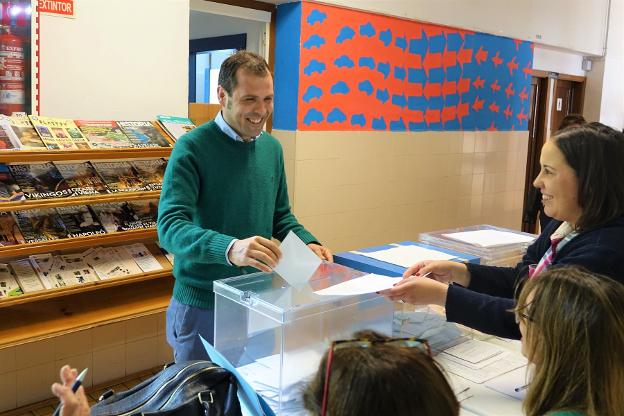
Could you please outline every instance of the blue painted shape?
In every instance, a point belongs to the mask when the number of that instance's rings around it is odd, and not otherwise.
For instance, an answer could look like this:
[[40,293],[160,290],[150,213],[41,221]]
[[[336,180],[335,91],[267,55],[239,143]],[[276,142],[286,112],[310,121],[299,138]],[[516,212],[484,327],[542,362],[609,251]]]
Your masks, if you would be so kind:
[[428,39],[424,31],[421,31],[421,39],[410,39],[409,46],[409,53],[414,54],[426,55],[428,48]]
[[391,119],[390,124],[390,130],[393,131],[406,131],[406,127],[404,122],[402,118],[397,119],[399,120],[392,121]]
[[275,129],[288,130],[293,131],[297,129],[297,123],[300,59],[301,6],[301,2],[281,4],[277,8],[276,29],[275,71],[274,84],[275,99],[273,120]]
[[346,121],[346,116],[340,109],[336,108],[333,108],[327,117],[327,121],[330,123],[341,123],[345,121]]
[[316,34],[312,34],[308,39],[308,40],[303,43],[303,48],[307,49],[311,49],[315,47],[318,48],[322,48],[320,47],[326,43],[326,42],[324,38]]
[[446,40],[446,50],[449,51],[459,51],[463,43],[463,41],[460,34],[458,33],[452,33],[447,35]]
[[449,94],[451,95],[446,95],[446,97],[444,99],[444,106],[453,106],[458,104],[459,102],[459,94]]
[[360,34],[361,36],[370,37],[368,38],[373,37],[376,33],[376,31],[373,25],[369,22],[365,24],[360,26]]
[[303,96],[303,100],[306,102],[310,102],[313,99],[318,99],[322,97],[323,93],[322,89],[316,86],[312,85],[310,85],[307,89]]
[[304,74],[308,75],[309,76],[316,72],[320,74],[321,74],[325,71],[326,67],[326,65],[322,62],[321,62],[314,59],[312,60],[311,60],[307,67],[304,68]]
[[347,94],[351,91],[350,90],[347,84],[343,81],[340,81],[336,83],[331,87],[330,92],[332,94]]
[[393,94],[392,97],[392,104],[398,106],[404,109],[407,105],[407,99],[405,95],[403,94],[404,95]]
[[427,101],[427,109],[434,109],[441,110],[444,106],[444,100],[442,96],[437,96],[439,97],[430,97]]
[[408,68],[408,82],[411,83],[424,83],[427,79],[425,71],[422,69]]
[[352,68],[355,66],[354,61],[347,56],[346,55],[342,55],[334,61],[334,65],[339,68],[345,67],[348,68]]
[[383,46],[388,46],[392,41],[392,33],[391,29],[387,29],[387,30],[380,32],[379,36],[379,40],[385,45]]
[[442,83],[445,79],[445,73],[443,69],[441,68],[434,68],[429,70],[428,82],[433,83]]
[[423,96],[408,96],[407,101],[407,106],[409,110],[418,110],[425,111],[428,105],[426,98]]
[[353,115],[352,115],[350,123],[354,126],[357,125],[361,127],[365,127],[366,123],[366,119],[364,115],[365,114],[355,114]]
[[384,79],[388,79],[387,78],[390,72],[390,64],[388,63],[383,63],[379,62],[377,66],[377,71],[383,74],[384,75]]
[[375,62],[373,58],[371,57],[360,57],[358,63],[359,67],[366,67],[372,70],[374,70],[375,66]]
[[405,80],[407,73],[407,72],[405,68],[395,66],[394,69],[394,78],[401,80]]
[[422,122],[423,123],[409,122],[408,124],[410,132],[411,131],[424,131],[428,130],[426,123]]
[[314,122],[321,123],[324,119],[324,118],[323,114],[319,111],[313,108],[312,108],[310,109],[309,109],[305,116],[303,121],[305,125],[310,125]]
[[344,26],[340,31],[336,39],[336,43],[340,44],[348,40],[352,39],[355,35],[355,31],[351,28],[347,26]]
[[444,130],[449,131],[454,131],[461,130],[459,120],[455,119],[453,120],[451,120],[444,123]]
[[312,26],[316,23],[321,23],[321,24],[325,21],[327,17],[326,13],[320,11],[315,9],[310,12],[306,20],[309,25]]
[[436,36],[433,36],[429,38],[429,52],[432,53],[440,53],[444,51],[446,43],[446,39],[444,35],[440,35]]
[[383,116],[379,118],[373,118],[372,123],[372,128],[375,130],[385,130],[387,129],[385,120]]
[[395,40],[395,46],[403,50],[404,52],[407,48],[407,41],[405,37],[397,37]]
[[382,103],[386,103],[387,102],[389,98],[389,94],[387,89],[377,89],[376,94],[376,99],[382,102]]
[[452,67],[448,67],[446,70],[445,81],[459,81],[462,74],[461,67],[458,65]]
[[365,81],[363,81],[358,84],[358,90],[365,92],[369,97],[373,92],[374,89],[371,82],[367,80]]

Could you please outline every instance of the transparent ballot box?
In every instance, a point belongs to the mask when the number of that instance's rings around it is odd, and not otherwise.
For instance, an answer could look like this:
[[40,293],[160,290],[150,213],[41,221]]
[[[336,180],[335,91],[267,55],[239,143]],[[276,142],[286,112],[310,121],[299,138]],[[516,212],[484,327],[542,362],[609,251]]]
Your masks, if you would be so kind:
[[387,335],[392,335],[393,315],[394,309],[393,304],[381,296],[373,293],[353,296],[319,296],[316,291],[366,274],[338,264],[323,263],[303,287],[292,287],[276,273],[261,272],[214,281],[215,303],[215,329],[214,348],[232,363],[255,389],[279,415],[302,414],[301,393],[307,382],[317,370],[322,356],[332,340],[351,338],[354,332],[365,329],[371,329]]
[[443,248],[471,254],[480,257],[482,265],[513,266],[519,262],[529,246],[537,237],[536,235],[506,228],[489,225],[476,225],[423,233],[419,235],[420,241]]

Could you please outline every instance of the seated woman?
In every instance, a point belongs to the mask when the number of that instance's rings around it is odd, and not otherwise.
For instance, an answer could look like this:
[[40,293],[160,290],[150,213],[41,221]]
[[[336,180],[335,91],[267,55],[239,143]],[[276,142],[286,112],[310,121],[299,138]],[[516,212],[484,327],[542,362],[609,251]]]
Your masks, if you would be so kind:
[[[541,170],[533,185],[541,190],[545,213],[554,219],[528,249],[521,262],[514,267],[499,267],[440,261],[426,261],[415,264],[406,270],[403,280],[393,288],[381,293],[392,299],[419,304],[438,304],[446,307],[447,320],[460,323],[487,333],[510,338],[519,338],[520,333],[512,315],[507,312],[513,308],[513,296],[517,286],[529,276],[535,277],[553,265],[580,265],[591,271],[609,276],[624,283],[624,135],[596,122],[589,125],[560,131],[544,144],[540,158]],[[551,308],[556,309],[557,305],[552,303]],[[429,273],[428,278],[419,277]]]
[[312,415],[353,416],[381,415],[408,416],[418,415],[427,416],[459,416],[459,405],[445,377],[431,357],[427,344],[417,340],[388,338],[372,331],[362,331],[354,334],[354,340],[335,341],[324,356],[316,374],[304,393],[304,406]]
[[523,406],[527,416],[556,415],[581,416],[624,415],[624,286],[606,277],[592,274],[575,267],[550,269],[538,278],[529,280],[520,294],[515,312],[522,336],[522,352],[535,366]]

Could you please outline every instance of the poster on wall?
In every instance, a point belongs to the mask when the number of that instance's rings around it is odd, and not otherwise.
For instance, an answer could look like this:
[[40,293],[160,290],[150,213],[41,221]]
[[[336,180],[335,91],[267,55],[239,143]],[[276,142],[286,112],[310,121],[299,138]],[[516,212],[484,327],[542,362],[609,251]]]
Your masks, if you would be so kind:
[[9,115],[15,112],[21,112],[32,113],[32,58],[32,5],[30,1],[20,0],[0,0],[0,114]]
[[63,17],[74,18],[75,16],[74,0],[38,0],[38,9],[40,13],[59,16]]

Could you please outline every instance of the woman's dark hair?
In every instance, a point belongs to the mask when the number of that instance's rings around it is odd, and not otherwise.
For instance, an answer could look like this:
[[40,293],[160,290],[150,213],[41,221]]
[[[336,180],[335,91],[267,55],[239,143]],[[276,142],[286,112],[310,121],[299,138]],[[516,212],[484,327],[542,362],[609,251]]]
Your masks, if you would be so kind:
[[567,114],[562,120],[558,128],[558,131],[571,127],[579,127],[585,125],[587,122],[584,117],[580,114]]
[[598,123],[590,123],[583,126],[571,129],[565,129],[556,133],[553,137],[555,144],[577,175],[579,186],[577,198],[583,212],[575,225],[581,230],[596,228],[614,219],[624,215],[624,135],[605,125]]
[[256,76],[263,77],[270,75],[270,70],[267,63],[263,57],[257,54],[247,51],[237,51],[226,59],[222,64],[220,70],[218,80],[219,84],[230,96],[237,85],[236,73],[240,69],[247,71]]
[[[362,348],[358,346],[336,349],[333,354],[328,399],[327,414],[333,416],[362,416],[373,415],[414,416],[459,416],[459,404],[443,373],[433,359],[417,348],[408,348],[386,343],[373,343],[369,348]],[[321,413],[327,358],[327,352],[323,358],[316,374],[303,394],[304,406],[311,413],[317,415]],[[362,331],[354,334],[354,338],[375,341],[389,340],[389,338],[372,331]]]

